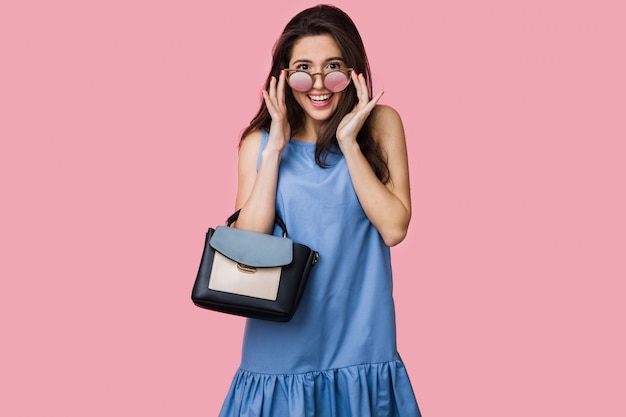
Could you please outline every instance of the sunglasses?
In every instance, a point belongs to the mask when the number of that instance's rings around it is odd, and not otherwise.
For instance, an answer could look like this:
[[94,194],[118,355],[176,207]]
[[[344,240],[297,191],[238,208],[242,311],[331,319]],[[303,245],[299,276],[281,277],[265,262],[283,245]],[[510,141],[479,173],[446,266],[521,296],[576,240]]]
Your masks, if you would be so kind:
[[353,69],[350,68],[346,69],[339,69],[321,73],[310,73],[304,70],[284,69],[286,73],[287,81],[290,87],[295,90],[304,93],[309,91],[313,88],[314,82],[314,77],[318,75],[322,76],[323,85],[329,90],[334,93],[342,91],[347,87],[350,82]]

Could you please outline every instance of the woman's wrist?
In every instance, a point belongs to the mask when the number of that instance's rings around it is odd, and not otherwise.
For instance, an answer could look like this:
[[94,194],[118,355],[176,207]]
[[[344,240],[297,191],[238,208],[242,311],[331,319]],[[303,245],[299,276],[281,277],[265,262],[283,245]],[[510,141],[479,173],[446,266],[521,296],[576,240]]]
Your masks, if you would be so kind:
[[355,141],[357,140],[352,140],[350,141],[338,141],[339,147],[345,157],[350,157],[348,156],[360,153],[361,153],[361,150],[359,144]]
[[267,147],[262,151],[261,156],[261,161],[264,162],[279,162],[282,156],[283,150],[284,149],[275,149],[268,147]]

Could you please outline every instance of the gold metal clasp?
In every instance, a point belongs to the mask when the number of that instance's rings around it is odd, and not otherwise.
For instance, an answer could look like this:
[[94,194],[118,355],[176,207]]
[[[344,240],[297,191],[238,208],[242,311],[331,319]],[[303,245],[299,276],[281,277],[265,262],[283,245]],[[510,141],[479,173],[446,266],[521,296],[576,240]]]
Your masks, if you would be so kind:
[[251,274],[256,272],[258,270],[254,267],[239,263],[237,263],[237,268],[242,272]]

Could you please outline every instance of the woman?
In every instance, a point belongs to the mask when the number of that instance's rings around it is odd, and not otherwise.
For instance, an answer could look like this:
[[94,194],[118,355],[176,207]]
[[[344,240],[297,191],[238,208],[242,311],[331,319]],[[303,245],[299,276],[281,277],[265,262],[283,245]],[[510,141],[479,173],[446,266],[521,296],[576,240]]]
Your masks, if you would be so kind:
[[274,224],[275,214],[283,218],[292,239],[319,251],[319,261],[312,270],[304,296],[293,319],[288,324],[248,319],[244,339],[242,361],[221,411],[221,417],[237,416],[292,417],[302,416],[347,417],[388,416],[417,417],[419,412],[407,373],[397,352],[389,247],[400,243],[406,235],[411,214],[406,144],[400,116],[391,108],[377,104],[383,92],[372,97],[369,66],[360,35],[350,18],[338,8],[320,5],[303,11],[290,21],[275,46],[271,71],[259,112],[241,136],[236,207],[242,209],[235,227],[266,233],[278,232]]

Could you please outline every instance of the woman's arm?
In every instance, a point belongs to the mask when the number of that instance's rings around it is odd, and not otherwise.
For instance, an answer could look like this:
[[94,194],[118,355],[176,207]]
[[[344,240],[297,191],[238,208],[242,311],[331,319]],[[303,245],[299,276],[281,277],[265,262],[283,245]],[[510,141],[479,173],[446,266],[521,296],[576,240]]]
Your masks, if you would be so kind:
[[238,228],[265,233],[270,233],[273,228],[275,212],[275,204],[277,176],[280,157],[279,153],[264,152],[261,157],[261,163],[258,174],[256,168],[260,146],[262,131],[255,131],[246,137],[242,142],[239,154],[238,169],[238,186],[235,205],[237,209],[241,209],[238,219],[234,225]]
[[[406,236],[411,215],[409,175],[407,152],[403,126],[398,113],[389,106],[376,105],[383,93],[381,92],[370,100],[366,83],[363,75],[356,75],[353,71],[352,78],[359,100],[352,112],[345,116],[337,129],[337,137],[340,148],[346,160],[355,192],[368,218],[377,229],[387,245],[393,246],[401,242]],[[386,159],[391,179],[385,185],[378,179],[361,151],[356,139],[358,133],[371,113],[370,126],[373,138],[380,147]]]
[[387,245],[393,246],[399,243],[405,238],[411,216],[411,209],[409,175],[407,151],[403,126],[400,117],[396,111],[390,107],[378,105],[372,112],[370,124],[374,140],[378,143],[386,157],[390,175],[390,179],[387,184],[383,184],[376,176],[356,141],[345,144],[341,147],[347,163],[353,185],[359,200],[368,218],[377,229]]
[[258,173],[256,169],[262,134],[262,131],[256,131],[243,138],[239,153],[238,174],[238,187],[235,205],[237,209],[242,209],[236,224],[237,228],[255,231],[263,233],[271,233],[274,227],[276,194],[279,167],[282,153],[290,138],[290,129],[287,119],[284,99],[285,75],[282,71],[278,80],[271,78],[269,91],[263,91],[263,96],[269,112],[272,118],[268,142],[261,154],[261,159]]

